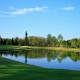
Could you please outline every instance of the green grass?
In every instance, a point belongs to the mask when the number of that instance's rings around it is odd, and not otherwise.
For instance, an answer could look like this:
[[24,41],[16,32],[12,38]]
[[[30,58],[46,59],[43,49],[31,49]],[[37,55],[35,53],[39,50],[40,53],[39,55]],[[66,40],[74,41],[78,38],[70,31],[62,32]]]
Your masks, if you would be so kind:
[[18,48],[19,48],[19,46],[7,45],[0,45],[0,50],[12,50]]
[[66,70],[52,69],[47,69],[43,68],[30,65],[26,64],[28,65],[14,61],[0,57],[0,80],[80,80],[80,71],[76,71]]
[[29,46],[15,46],[11,45],[13,46],[9,45],[0,45],[0,50],[29,50],[38,49],[42,49],[53,50],[66,51],[67,51],[80,52],[80,48],[70,48],[58,47],[41,47]]
[[3,50],[30,50],[37,49],[41,49],[54,50],[65,51],[69,51],[80,52],[80,48],[70,48],[58,47],[41,47],[29,46],[19,46],[7,45],[0,45],[0,51]]
[[54,50],[65,51],[69,51],[80,52],[80,48],[70,48],[58,47],[39,47],[27,46],[21,46],[24,48],[37,49],[41,49]]

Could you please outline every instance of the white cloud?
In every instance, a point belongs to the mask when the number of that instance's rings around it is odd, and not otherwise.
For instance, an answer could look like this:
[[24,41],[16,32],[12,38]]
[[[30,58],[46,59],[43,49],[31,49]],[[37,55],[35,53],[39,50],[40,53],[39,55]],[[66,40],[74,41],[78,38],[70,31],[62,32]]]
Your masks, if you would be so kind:
[[25,14],[29,12],[38,11],[42,11],[46,8],[49,8],[47,7],[37,7],[35,8],[25,8],[17,10],[13,12],[9,12],[9,13],[14,15],[21,14]]
[[75,9],[75,7],[70,6],[62,8],[63,10],[70,11]]
[[42,6],[44,7],[41,7],[29,8],[18,9],[14,11],[11,12],[10,10],[10,12],[0,11],[0,13],[8,14],[13,15],[26,14],[27,13],[37,11],[35,12],[45,11],[43,10],[49,7],[46,6]]

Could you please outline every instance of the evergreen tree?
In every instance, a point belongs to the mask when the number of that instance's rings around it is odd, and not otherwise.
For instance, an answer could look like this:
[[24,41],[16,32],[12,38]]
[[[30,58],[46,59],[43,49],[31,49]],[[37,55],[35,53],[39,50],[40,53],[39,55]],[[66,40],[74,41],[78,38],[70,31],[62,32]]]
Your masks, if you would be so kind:
[[2,45],[3,41],[2,37],[0,35],[0,45]]
[[28,35],[26,30],[25,35],[25,45],[28,45],[29,44],[28,39]]

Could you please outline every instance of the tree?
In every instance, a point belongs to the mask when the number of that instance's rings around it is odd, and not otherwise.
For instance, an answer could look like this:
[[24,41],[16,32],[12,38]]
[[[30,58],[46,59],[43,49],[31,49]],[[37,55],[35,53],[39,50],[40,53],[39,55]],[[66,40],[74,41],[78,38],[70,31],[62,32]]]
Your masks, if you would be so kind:
[[64,46],[70,48],[71,46],[71,41],[69,40],[65,41],[64,42]]
[[17,36],[14,40],[14,44],[17,45],[19,44],[19,38]]
[[54,35],[52,38],[54,48],[56,45],[57,47],[57,39]]
[[1,36],[0,37],[0,45],[4,44],[3,43],[3,40]]
[[31,36],[29,36],[29,45],[32,46],[45,46],[46,44],[46,39],[43,37]]
[[59,34],[57,39],[58,41],[58,46],[64,47],[63,46],[63,36],[60,34]]
[[59,42],[63,41],[63,37],[60,33],[58,36],[58,42]]
[[12,45],[11,39],[6,39],[6,45]]
[[71,47],[74,48],[78,48],[78,39],[77,38],[73,38],[71,41],[70,39],[71,43]]
[[19,44],[20,46],[24,46],[25,42],[24,39],[19,39]]
[[80,37],[78,40],[78,48],[80,48]]
[[12,38],[12,39],[11,42],[12,40],[12,45],[14,45],[14,38]]
[[25,45],[28,45],[29,44],[28,39],[28,35],[26,30],[25,35]]
[[47,44],[48,46],[52,46],[53,44],[53,40],[51,34],[48,34],[47,37]]
[[6,39],[3,39],[3,45],[6,45]]

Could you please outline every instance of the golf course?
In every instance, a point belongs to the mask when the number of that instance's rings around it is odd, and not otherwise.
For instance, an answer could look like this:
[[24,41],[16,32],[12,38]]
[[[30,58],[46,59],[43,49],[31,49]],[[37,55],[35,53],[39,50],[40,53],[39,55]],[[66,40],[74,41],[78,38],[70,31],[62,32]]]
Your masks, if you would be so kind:
[[[21,63],[17,61],[12,60],[1,57],[0,58],[0,80],[80,80],[80,71],[78,70],[72,70],[58,69],[52,69],[44,68],[36,66],[35,66],[28,64]],[[14,50],[21,48],[17,46],[11,46],[13,47],[9,46],[6,46],[1,48],[1,47],[0,45],[0,50],[11,50],[9,49]],[[31,47],[30,48],[31,50]]]

